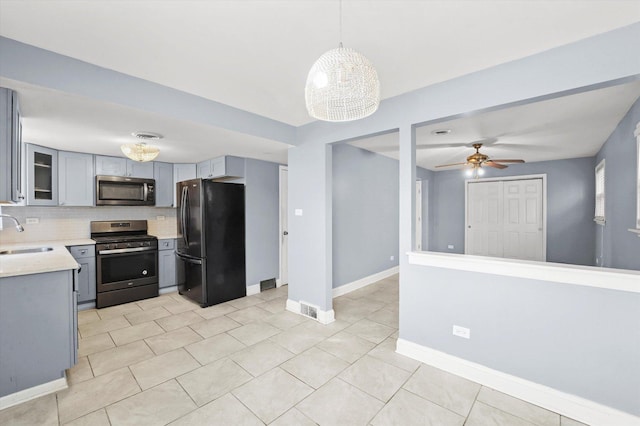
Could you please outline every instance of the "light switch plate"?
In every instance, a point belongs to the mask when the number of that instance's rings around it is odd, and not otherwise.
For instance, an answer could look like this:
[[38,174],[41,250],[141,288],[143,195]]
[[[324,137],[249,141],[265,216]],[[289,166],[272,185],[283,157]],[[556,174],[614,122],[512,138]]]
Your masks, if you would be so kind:
[[303,210],[301,209],[295,209],[294,212],[295,216],[302,216],[303,214]]

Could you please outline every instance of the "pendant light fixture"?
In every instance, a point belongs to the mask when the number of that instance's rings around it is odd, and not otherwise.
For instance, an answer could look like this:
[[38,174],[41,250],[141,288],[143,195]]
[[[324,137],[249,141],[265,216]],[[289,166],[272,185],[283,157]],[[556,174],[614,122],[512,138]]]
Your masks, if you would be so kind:
[[[154,160],[159,154],[160,150],[156,147],[148,145],[144,142],[137,143],[134,143],[121,145],[121,151],[129,158],[135,161],[142,162],[146,162]],[[162,135],[148,132],[136,132],[131,134],[139,139],[146,140],[157,140],[162,138]]]
[[[321,56],[313,65],[308,75],[305,90],[306,107],[310,116],[323,121],[338,122],[357,120],[373,114],[378,108],[380,100],[380,86],[376,70],[370,61],[363,55],[351,48],[344,48],[341,41],[338,48],[330,50]],[[340,39],[342,39],[342,0],[340,0]]]

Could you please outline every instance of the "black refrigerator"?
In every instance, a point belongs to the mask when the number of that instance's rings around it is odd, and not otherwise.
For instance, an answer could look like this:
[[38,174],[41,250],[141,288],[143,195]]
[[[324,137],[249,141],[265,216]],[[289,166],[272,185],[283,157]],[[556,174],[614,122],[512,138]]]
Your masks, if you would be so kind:
[[204,307],[213,305],[246,296],[245,255],[245,200],[244,185],[240,184],[217,182],[209,180],[194,179],[177,183],[177,222],[178,236],[176,249],[179,293],[191,299]]

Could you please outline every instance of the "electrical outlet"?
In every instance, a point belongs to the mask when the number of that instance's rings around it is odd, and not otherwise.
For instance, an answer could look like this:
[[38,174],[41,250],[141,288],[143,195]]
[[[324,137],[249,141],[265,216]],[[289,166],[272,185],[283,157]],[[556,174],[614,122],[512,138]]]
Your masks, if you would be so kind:
[[155,217],[157,218],[156,219],[159,221],[163,221],[167,218],[163,215],[159,215]]
[[25,224],[38,224],[39,222],[39,218],[26,218]]
[[453,335],[464,338],[469,339],[470,339],[470,329],[468,328],[463,327],[455,325],[453,325]]
[[302,216],[303,214],[303,210],[301,209],[295,209],[294,212],[295,216]]
[[394,261],[395,260],[395,256],[391,255],[393,256],[390,256],[390,261]]
[[451,250],[452,250],[454,249],[454,245],[450,244],[446,247]]

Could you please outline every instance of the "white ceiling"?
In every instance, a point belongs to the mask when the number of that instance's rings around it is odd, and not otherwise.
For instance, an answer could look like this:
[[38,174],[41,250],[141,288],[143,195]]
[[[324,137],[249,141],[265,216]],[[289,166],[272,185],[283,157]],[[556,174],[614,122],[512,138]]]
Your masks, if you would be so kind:
[[[523,159],[527,162],[532,162],[593,156],[597,153],[632,105],[640,96],[640,81],[626,84],[494,111],[482,113],[423,126],[416,130],[416,165],[431,170],[446,170],[450,168],[435,169],[436,165],[462,162],[475,151],[471,146],[475,142],[484,143],[481,152],[495,159]],[[398,133],[390,133],[384,135],[352,141],[351,145],[398,159]],[[452,130],[448,135],[436,135],[431,132],[443,129]]]
[[[337,46],[339,39],[339,4],[338,0],[124,1],[0,0],[0,35],[297,126],[310,121],[304,106],[304,85],[309,68],[322,53]],[[377,66],[384,99],[640,21],[640,2],[636,0],[601,1],[579,0],[488,1],[344,0],[342,42],[364,53]],[[102,104],[91,100],[5,80],[1,84],[18,86],[25,118],[25,140],[57,148],[117,155],[118,144],[134,130],[149,130],[167,135],[161,144],[163,161],[194,161],[224,153],[285,162],[287,145],[280,143],[159,116],[119,106]]]
[[180,120],[130,108],[30,85],[12,80],[0,78],[0,85],[18,91],[21,108],[23,129],[23,141],[62,150],[117,156],[122,156],[120,144],[140,142],[130,134],[136,131],[149,131],[163,135],[163,139],[149,143],[161,149],[157,161],[177,162],[197,162],[223,155],[233,155],[286,164],[288,144],[192,122]]

